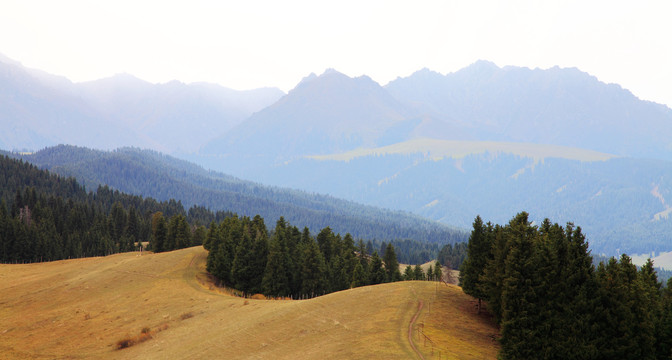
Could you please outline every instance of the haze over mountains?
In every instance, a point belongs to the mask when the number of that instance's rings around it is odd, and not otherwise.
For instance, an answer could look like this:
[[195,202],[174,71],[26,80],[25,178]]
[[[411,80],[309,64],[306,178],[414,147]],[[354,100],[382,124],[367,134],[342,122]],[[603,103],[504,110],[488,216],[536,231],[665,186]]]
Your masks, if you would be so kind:
[[606,84],[575,68],[534,69],[498,66],[482,60],[454,73],[444,75],[425,69],[382,86],[366,76],[351,78],[334,70],[306,77],[285,96],[277,88],[238,92],[214,85],[173,83],[155,85],[124,75],[85,84],[72,84],[67,80],[32,71],[0,58],[0,127],[0,149],[39,149],[45,146],[65,143],[104,149],[128,145],[153,149],[186,158],[209,168],[262,183],[325,193],[366,204],[410,211],[452,225],[467,227],[476,215],[501,224],[523,209],[530,212],[534,220],[573,221],[584,228],[593,247],[605,253],[670,251],[672,179],[672,110],[666,106],[641,100],[616,84]]
[[185,84],[175,81],[164,84],[151,84],[127,74],[120,74],[109,78],[83,83],[73,83],[65,78],[26,68],[0,55],[0,125],[3,130],[0,134],[0,146],[5,149],[27,149],[34,150],[63,143],[85,146],[101,149],[112,149],[123,146],[140,146],[170,153],[194,152],[208,139],[231,128],[254,112],[274,102],[284,94],[277,88],[267,88],[245,91],[238,91],[207,83]]

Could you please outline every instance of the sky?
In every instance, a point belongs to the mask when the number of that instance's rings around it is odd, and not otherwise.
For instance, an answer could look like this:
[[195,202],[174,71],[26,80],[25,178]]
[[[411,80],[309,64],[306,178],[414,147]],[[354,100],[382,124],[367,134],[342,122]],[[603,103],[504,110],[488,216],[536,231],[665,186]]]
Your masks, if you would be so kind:
[[499,66],[522,66],[531,68],[576,67],[607,83],[617,83],[640,98],[672,106],[672,1],[450,1],[371,1],[367,0],[315,1],[224,1],[62,0],[56,1],[0,0],[0,53],[27,66],[66,77],[75,82],[99,79],[126,72],[149,82],[160,83],[177,80],[187,83],[205,81],[240,90],[262,87],[276,87],[288,92],[305,76],[332,68],[351,76],[367,75],[382,85],[426,67],[443,74],[456,71],[480,59],[492,61]]

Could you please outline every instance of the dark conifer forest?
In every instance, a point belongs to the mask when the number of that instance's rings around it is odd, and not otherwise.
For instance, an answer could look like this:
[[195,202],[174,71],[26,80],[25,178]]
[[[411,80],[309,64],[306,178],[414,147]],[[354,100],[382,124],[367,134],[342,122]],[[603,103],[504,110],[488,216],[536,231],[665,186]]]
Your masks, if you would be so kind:
[[[73,178],[60,176],[23,161],[0,156],[0,262],[9,263],[36,262],[105,255],[121,252],[138,250],[142,247],[157,252],[168,251],[203,244],[208,237],[213,238],[212,230],[205,227],[214,222],[221,227],[236,221],[245,221],[246,217],[239,217],[231,212],[222,210],[214,212],[203,206],[195,205],[186,210],[181,201],[172,199],[161,201],[123,193],[102,185],[90,193]],[[407,239],[382,240],[368,239],[363,247],[366,254],[372,255],[374,247],[382,257],[387,243],[393,244],[397,251],[396,255],[401,262],[414,264],[423,263],[435,258],[439,250],[439,244]],[[333,245],[339,248],[345,246],[349,249],[354,241],[352,236],[340,237],[327,232],[317,239],[337,238],[347,245]],[[350,285],[353,268],[347,268],[348,280],[342,280],[337,288]],[[345,222],[340,226],[358,228],[359,222]],[[269,242],[264,247],[276,246],[274,237],[265,235]],[[263,222],[260,216],[256,216],[257,221],[255,229],[261,231]],[[331,257],[325,257],[325,266],[331,266]],[[258,234],[250,233],[252,242]],[[326,290],[315,288],[314,293]],[[240,290],[248,291],[246,285]],[[297,294],[296,289],[292,289],[292,294]]]
[[461,266],[460,282],[465,292],[487,303],[487,308],[501,328],[501,359],[669,359],[672,354],[672,283],[668,281],[667,287],[663,287],[650,260],[638,269],[625,254],[618,259],[612,258],[595,266],[585,237],[579,228],[570,223],[563,227],[548,220],[534,227],[528,219],[528,213],[518,213],[507,225],[484,224],[479,216],[475,219],[468,245],[468,256]]
[[371,254],[362,240],[355,242],[351,234],[337,235],[327,226],[314,237],[306,227],[302,230],[288,223],[281,217],[271,232],[267,228],[263,218],[257,216],[253,218],[232,216],[217,224],[213,221],[210,225],[203,245],[208,251],[207,270],[224,285],[242,292],[244,296],[260,293],[272,297],[310,298],[328,293],[361,286],[406,280],[441,280],[443,267],[437,262],[432,272],[426,275],[421,268],[418,273],[402,276],[394,246],[391,242],[383,245],[381,255],[376,249]]
[[162,251],[176,249],[201,244],[205,229],[198,224],[216,219],[220,220],[232,214],[224,212],[213,213],[194,206],[187,213],[180,201],[171,200],[159,202],[154,199],[128,195],[101,185],[95,192],[88,192],[72,178],[64,178],[39,169],[30,164],[0,156],[0,229],[0,262],[10,263],[51,261],[63,259],[106,255],[138,249],[151,240],[153,227],[163,219],[167,219],[165,239],[157,250]]

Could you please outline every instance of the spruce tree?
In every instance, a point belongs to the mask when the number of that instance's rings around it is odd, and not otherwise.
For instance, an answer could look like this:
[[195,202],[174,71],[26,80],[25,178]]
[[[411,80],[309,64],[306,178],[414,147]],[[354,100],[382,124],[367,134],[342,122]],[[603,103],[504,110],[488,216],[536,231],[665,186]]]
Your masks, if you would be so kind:
[[492,231],[493,239],[491,253],[485,267],[483,275],[478,279],[481,283],[479,287],[488,303],[488,310],[494,317],[497,323],[501,324],[503,310],[502,305],[502,293],[505,276],[506,260],[508,256],[509,252],[508,236],[506,234],[505,228],[497,224]]
[[155,223],[152,239],[152,250],[155,252],[162,252],[167,250],[168,234],[168,229],[167,224],[165,219],[161,213],[155,213],[156,217],[153,220],[153,224]]
[[530,226],[528,219],[528,214],[523,212],[518,214],[509,224],[507,233],[510,239],[510,251],[506,260],[505,273],[502,291],[502,301],[501,350],[500,355],[502,359],[536,359],[542,350],[537,341],[538,334],[534,333],[536,310],[536,299],[534,277],[536,264],[533,262],[535,245],[536,229]]
[[268,296],[276,296],[285,297],[291,294],[290,274],[288,273],[289,263],[289,256],[284,231],[284,222],[281,217],[276,227],[276,231],[269,242],[269,248],[268,259],[262,282],[263,293]]
[[351,286],[353,288],[359,287],[367,285],[368,282],[367,275],[364,269],[361,264],[362,263],[357,262],[355,266],[355,268],[353,272],[353,276]]
[[388,243],[386,246],[383,262],[384,261],[386,277],[386,282],[395,282],[401,280],[401,274],[399,269],[399,265],[394,247],[392,243]]
[[434,265],[434,280],[439,282],[443,280],[443,270],[440,262],[437,260]]
[[599,285],[597,295],[599,304],[596,308],[596,322],[594,330],[599,334],[596,344],[599,359],[624,359],[628,358],[639,359],[641,355],[635,332],[636,313],[635,294],[638,290],[635,285],[637,281],[637,271],[630,259],[623,253],[620,262],[612,257],[606,264],[600,263],[597,269],[597,277]]
[[480,313],[482,299],[486,298],[485,288],[482,284],[481,278],[484,274],[486,265],[490,256],[492,244],[490,235],[480,216],[477,216],[473,223],[473,229],[468,241],[468,248],[467,257],[462,264],[460,270],[459,282],[464,292],[478,299],[478,312]]
[[309,298],[321,295],[323,295],[326,290],[326,266],[322,254],[319,250],[317,243],[311,240],[310,242],[306,243],[303,252],[303,259],[304,259],[301,271],[302,272],[301,295]]
[[425,278],[425,274],[422,268],[418,263],[414,268],[414,279],[417,280],[424,280]]
[[410,264],[406,266],[403,277],[405,281],[411,280],[415,280],[413,269]]
[[[258,285],[257,281],[260,280],[254,275],[260,271],[255,265],[256,255],[254,251],[254,243],[248,231],[244,231],[242,234],[242,238],[237,246],[234,259],[231,270],[231,280],[233,287],[241,291],[245,294],[252,294],[256,292],[255,290]],[[265,271],[265,267],[261,272]]]
[[384,283],[386,279],[386,273],[384,269],[383,270],[383,265],[382,261],[377,252],[374,252],[371,259],[370,265],[369,280],[369,284],[373,285],[378,284]]
[[662,313],[659,326],[656,333],[656,354],[658,359],[668,359],[672,358],[672,278],[670,278],[662,292],[661,303],[661,307]]

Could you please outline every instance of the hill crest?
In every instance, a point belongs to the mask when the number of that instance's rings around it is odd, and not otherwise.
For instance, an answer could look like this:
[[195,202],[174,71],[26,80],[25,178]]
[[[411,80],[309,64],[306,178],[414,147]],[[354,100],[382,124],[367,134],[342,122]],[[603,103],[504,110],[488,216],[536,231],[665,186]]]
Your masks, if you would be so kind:
[[[0,349],[6,358],[59,357],[144,359],[163,358],[168,354],[176,358],[269,357],[284,359],[307,358],[375,358],[406,359],[415,355],[407,337],[410,333],[419,351],[427,356],[434,350],[458,357],[495,358],[498,350],[492,338],[498,332],[490,320],[477,316],[471,304],[473,300],[456,287],[437,287],[431,282],[401,282],[348,290],[309,300],[293,301],[271,301],[236,298],[216,292],[205,276],[204,269],[206,252],[200,247],[158,254],[127,253],[104,257],[25,265],[0,265],[0,303],[2,303]],[[116,350],[116,341],[140,334],[145,327],[152,338],[129,348]],[[424,324],[424,333],[436,342],[437,349],[423,346],[419,322]],[[443,324],[443,316],[461,324],[460,328]],[[418,301],[424,301],[424,310],[418,311]],[[416,312],[419,316],[412,327],[411,321]]]

